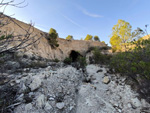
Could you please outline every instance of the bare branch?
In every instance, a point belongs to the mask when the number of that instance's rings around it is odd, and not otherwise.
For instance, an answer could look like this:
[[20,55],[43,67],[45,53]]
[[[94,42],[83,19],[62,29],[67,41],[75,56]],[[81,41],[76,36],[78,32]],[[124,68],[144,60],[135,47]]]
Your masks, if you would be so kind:
[[[0,13],[0,55],[1,53],[10,52],[15,52],[21,49],[25,49],[27,47],[31,46],[41,39],[40,38],[44,35],[41,33],[40,35],[34,34],[34,28],[32,22],[30,24],[28,28],[25,28],[23,27],[19,24],[18,24],[16,20],[10,17],[5,15],[2,13]],[[4,9],[8,6],[18,7],[21,8],[25,7],[23,6],[19,6],[21,5],[26,2],[25,1],[25,0],[21,1],[23,2],[18,3],[14,3],[15,0],[11,0],[7,2],[4,2],[4,0],[1,0],[0,4],[0,8],[3,7],[4,7]],[[24,32],[21,34],[17,34],[16,36],[15,31],[11,31],[11,34],[10,31],[5,28],[7,26],[9,27],[8,23],[9,24],[12,23],[17,26]]]

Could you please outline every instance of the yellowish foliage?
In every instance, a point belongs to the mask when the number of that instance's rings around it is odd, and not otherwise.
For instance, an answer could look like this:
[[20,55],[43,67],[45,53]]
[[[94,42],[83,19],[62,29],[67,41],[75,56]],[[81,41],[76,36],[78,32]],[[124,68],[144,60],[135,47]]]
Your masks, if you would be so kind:
[[93,36],[88,34],[84,40],[92,40]]
[[111,47],[117,49],[115,50],[120,50],[121,49],[121,45],[123,45],[128,42],[132,40],[133,37],[132,36],[131,29],[132,31],[132,26],[127,22],[123,20],[118,20],[118,23],[117,24],[113,26],[112,30],[112,32],[113,30],[112,35],[110,39],[110,44],[113,46]]

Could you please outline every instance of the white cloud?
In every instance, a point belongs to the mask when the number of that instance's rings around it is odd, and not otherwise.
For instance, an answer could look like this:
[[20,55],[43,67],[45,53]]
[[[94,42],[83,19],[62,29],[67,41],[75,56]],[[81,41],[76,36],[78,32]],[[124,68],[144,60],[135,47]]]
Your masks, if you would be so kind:
[[85,15],[95,18],[100,18],[104,16],[96,14],[91,13],[84,9],[82,11]]
[[61,14],[63,17],[73,24],[81,28],[83,28],[83,27],[68,17],[62,14]]
[[102,18],[104,16],[97,14],[88,12],[87,10],[78,5],[76,5],[78,9],[82,11],[82,13],[88,16],[95,18]]

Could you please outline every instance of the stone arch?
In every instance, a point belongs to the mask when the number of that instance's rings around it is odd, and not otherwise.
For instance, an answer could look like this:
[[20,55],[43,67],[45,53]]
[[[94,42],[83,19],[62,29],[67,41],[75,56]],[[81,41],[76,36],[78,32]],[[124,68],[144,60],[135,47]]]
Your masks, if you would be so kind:
[[72,50],[69,55],[69,58],[73,59],[72,60],[72,62],[76,62],[78,57],[82,56],[80,53],[74,50]]

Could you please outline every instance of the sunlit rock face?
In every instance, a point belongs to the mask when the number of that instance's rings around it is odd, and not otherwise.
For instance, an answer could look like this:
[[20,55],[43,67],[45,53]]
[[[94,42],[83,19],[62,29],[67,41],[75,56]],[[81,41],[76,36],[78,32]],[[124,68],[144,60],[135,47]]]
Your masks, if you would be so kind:
[[[74,40],[67,40],[60,38],[56,39],[58,40],[59,47],[54,49],[52,49],[47,40],[45,35],[47,34],[35,28],[29,30],[32,32],[31,39],[34,35],[36,37],[33,39],[39,39],[37,38],[41,37],[40,40],[35,43],[31,46],[23,50],[20,51],[22,51],[29,55],[33,55],[38,56],[49,59],[57,59],[61,60],[65,59],[65,58],[70,56],[71,51],[76,51],[80,53],[81,55],[85,55],[86,51],[87,52],[90,47],[96,47],[94,46],[102,47],[107,46],[103,43],[94,41]],[[24,35],[25,34],[25,30],[24,29],[28,30],[30,28],[30,24],[27,24],[22,22],[15,19],[13,19],[13,23],[11,20],[10,23],[11,24],[6,25],[1,29],[5,31],[7,30],[8,33],[12,33],[12,32],[16,35],[20,34]],[[6,19],[10,18],[8,17],[4,18]],[[15,44],[15,43],[16,42],[12,43]],[[42,36],[40,35],[43,34]],[[20,26],[22,27],[19,27]]]

